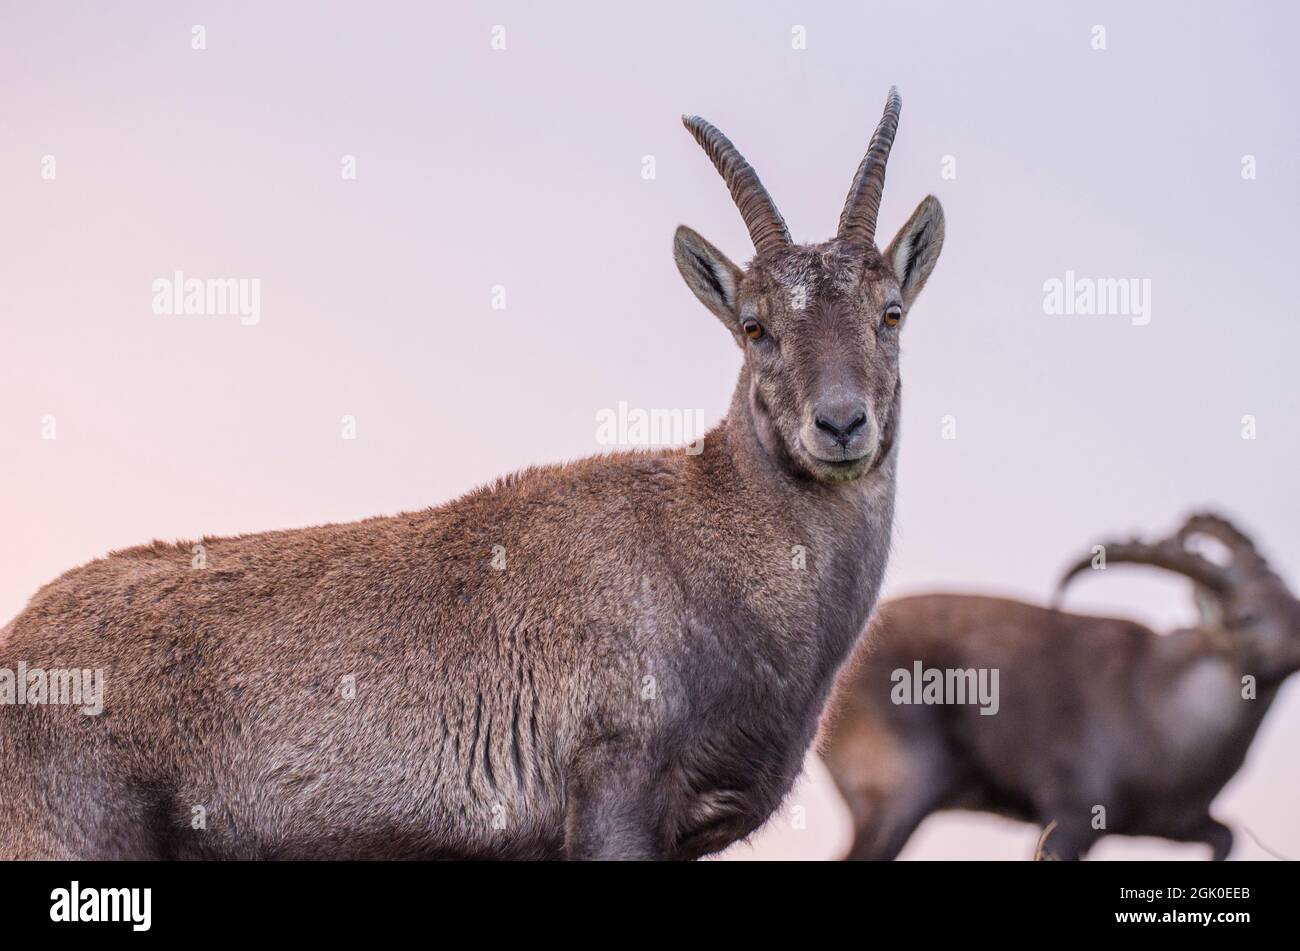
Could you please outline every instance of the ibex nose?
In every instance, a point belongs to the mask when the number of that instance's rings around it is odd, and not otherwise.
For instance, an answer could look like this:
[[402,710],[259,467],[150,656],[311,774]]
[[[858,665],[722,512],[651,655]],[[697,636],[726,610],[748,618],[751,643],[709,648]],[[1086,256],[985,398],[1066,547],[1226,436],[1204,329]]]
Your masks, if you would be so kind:
[[838,402],[820,405],[814,413],[814,421],[817,428],[830,436],[843,448],[847,447],[851,439],[866,424],[867,416],[864,408],[860,402]]

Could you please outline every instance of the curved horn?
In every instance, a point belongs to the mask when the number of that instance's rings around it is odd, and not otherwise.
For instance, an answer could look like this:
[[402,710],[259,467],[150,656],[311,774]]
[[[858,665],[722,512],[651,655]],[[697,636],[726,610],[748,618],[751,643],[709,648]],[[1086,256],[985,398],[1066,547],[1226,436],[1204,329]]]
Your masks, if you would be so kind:
[[869,247],[873,247],[878,212],[883,192],[886,166],[901,112],[901,98],[896,88],[891,86],[882,118],[875,131],[868,149],[857,170],[842,212],[838,232],[840,238],[856,242]]
[[699,116],[682,116],[683,123],[704,150],[724,180],[742,216],[758,254],[771,249],[789,246],[791,240],[787,227],[775,204],[754,170],[725,135]]
[[[1153,545],[1137,541],[1104,543],[1106,564],[1125,563],[1143,564],[1165,569],[1184,576],[1218,595],[1226,595],[1233,585],[1226,571],[1203,557],[1187,550],[1175,539],[1168,539]],[[1063,591],[1074,578],[1092,567],[1092,556],[1088,555],[1071,565],[1058,581],[1056,598],[1058,602]]]
[[1190,515],[1177,533],[1178,540],[1183,543],[1191,536],[1198,534],[1206,535],[1219,541],[1229,550],[1234,564],[1259,567],[1265,565],[1266,561],[1256,548],[1252,540],[1225,517],[1211,512],[1198,512]]

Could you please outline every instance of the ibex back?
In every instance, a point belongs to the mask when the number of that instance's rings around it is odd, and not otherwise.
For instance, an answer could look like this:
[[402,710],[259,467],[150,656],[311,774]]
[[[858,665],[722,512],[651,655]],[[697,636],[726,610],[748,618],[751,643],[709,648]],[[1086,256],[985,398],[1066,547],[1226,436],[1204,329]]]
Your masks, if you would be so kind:
[[927,197],[882,254],[874,243],[876,216],[901,103],[893,93],[855,178],[834,240],[797,246],[755,173],[723,135],[698,117],[685,123],[722,174],[754,240],[757,255],[744,270],[687,227],[676,232],[675,259],[688,287],[721,320],[744,354],[729,413],[699,452],[624,453],[522,472],[439,508],[345,525],[204,541],[206,568],[191,567],[191,544],[155,544],[123,551],[70,572],[41,590],[0,636],[0,668],[102,668],[107,686],[103,714],[29,703],[0,705],[0,857],[696,857],[722,848],[758,828],[779,804],[799,771],[832,681],[873,608],[889,548],[899,421],[898,333],[940,252],[944,228],[938,201]]

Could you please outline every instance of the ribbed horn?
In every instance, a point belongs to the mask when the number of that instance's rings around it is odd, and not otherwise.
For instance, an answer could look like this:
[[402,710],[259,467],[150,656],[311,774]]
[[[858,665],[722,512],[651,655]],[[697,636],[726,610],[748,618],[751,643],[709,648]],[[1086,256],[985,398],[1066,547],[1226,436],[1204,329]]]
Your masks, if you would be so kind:
[[791,240],[786,224],[757,174],[727,137],[707,121],[697,116],[682,116],[683,123],[704,150],[724,180],[748,230],[757,252],[761,254],[769,250],[789,246]]
[[1222,543],[1229,550],[1234,566],[1249,568],[1264,567],[1267,561],[1257,550],[1252,540],[1225,517],[1211,512],[1198,512],[1189,516],[1176,535],[1179,541],[1185,542],[1189,537],[1199,534],[1211,537]]
[[[1228,594],[1232,586],[1231,579],[1225,570],[1201,556],[1189,551],[1176,539],[1168,539],[1156,544],[1150,544],[1137,541],[1103,543],[1106,564],[1131,563],[1149,565],[1171,571],[1184,576],[1220,596]],[[1061,594],[1071,581],[1080,574],[1091,569],[1093,556],[1089,555],[1072,564],[1062,576],[1057,586],[1057,603]]]
[[887,161],[896,132],[901,110],[901,98],[896,88],[891,86],[882,118],[875,131],[868,149],[857,170],[841,216],[838,232],[840,238],[870,247],[874,246],[877,218],[883,191]]

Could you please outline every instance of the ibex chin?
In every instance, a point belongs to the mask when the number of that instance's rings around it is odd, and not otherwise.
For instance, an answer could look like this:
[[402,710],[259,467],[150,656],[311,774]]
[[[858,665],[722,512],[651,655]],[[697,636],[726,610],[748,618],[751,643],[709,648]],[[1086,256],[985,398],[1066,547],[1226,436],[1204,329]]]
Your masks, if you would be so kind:
[[[1192,579],[1203,614],[1199,626],[1162,635],[1128,620],[1074,615],[1005,599],[932,594],[882,603],[858,653],[841,676],[822,739],[825,761],[851,808],[856,831],[850,859],[893,859],[926,815],[945,808],[985,811],[1051,827],[1043,851],[1059,859],[1081,859],[1098,838],[1108,834],[1151,836],[1210,844],[1214,859],[1224,859],[1232,849],[1233,833],[1210,815],[1210,804],[1238,769],[1282,681],[1300,667],[1300,604],[1247,537],[1220,516],[1192,515],[1176,535],[1157,544],[1130,542],[1104,545],[1105,564],[1133,563],[1156,566]],[[995,715],[983,715],[977,703],[899,703],[900,669],[910,675],[919,660],[923,670],[970,672],[999,671]],[[1196,536],[1216,539],[1231,556],[1225,565],[1210,561],[1185,544]],[[1069,569],[1060,587],[1093,566],[1090,556]]]
[[939,202],[928,196],[882,254],[875,245],[876,219],[901,102],[893,92],[854,180],[834,239],[797,246],[757,174],[718,130],[698,117],[683,120],[725,181],[754,242],[757,256],[743,270],[688,227],[676,231],[674,258],[689,288],[733,336],[744,358],[729,413],[704,439],[702,451],[629,452],[523,471],[438,508],[347,524],[204,541],[206,568],[192,568],[191,545],[152,543],[74,569],[42,589],[0,635],[0,667],[103,669],[106,691],[102,715],[46,705],[0,704],[0,857],[453,857],[696,858],[745,837],[771,816],[798,774],[834,679],[874,608],[890,542],[899,420],[899,330],[939,255],[945,227]]

